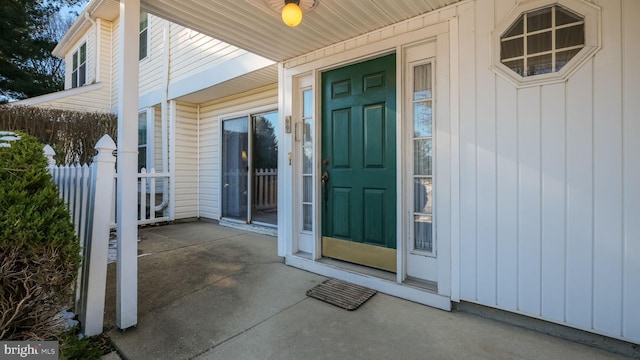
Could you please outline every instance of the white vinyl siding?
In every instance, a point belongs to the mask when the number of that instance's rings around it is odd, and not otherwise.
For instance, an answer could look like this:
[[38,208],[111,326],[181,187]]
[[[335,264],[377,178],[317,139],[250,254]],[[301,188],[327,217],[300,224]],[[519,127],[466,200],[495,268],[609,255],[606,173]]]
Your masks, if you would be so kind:
[[220,219],[219,207],[220,195],[220,173],[219,120],[221,116],[238,113],[247,112],[252,109],[272,105],[278,102],[277,86],[273,85],[239,95],[202,104],[200,110],[200,146],[199,150],[200,162],[200,216],[205,218],[214,219]]
[[111,100],[112,80],[111,73],[112,75],[112,68],[113,60],[111,55],[112,53],[112,41],[113,37],[112,33],[113,27],[113,22],[102,20],[98,24],[101,24],[100,29],[100,54],[99,81],[105,84],[105,88],[103,89],[105,98],[104,102],[108,105],[107,110],[111,110],[112,107],[117,104]]
[[[111,38],[111,22],[101,20],[97,20],[99,41],[95,41],[95,35],[94,28],[87,29],[84,35],[71,49],[65,56],[67,70],[65,76],[65,87],[66,91],[49,94],[24,100],[24,105],[34,105],[68,110],[83,111],[111,112],[113,110],[111,94],[112,89],[111,84],[112,75]],[[82,43],[86,44],[86,80],[84,85],[72,90],[72,67],[73,55]],[[99,50],[100,55],[100,67],[96,66],[96,54]],[[96,71],[99,67],[100,76],[96,77]],[[95,48],[100,45],[100,50]]]
[[153,144],[154,153],[153,160],[153,168],[155,168],[156,172],[164,172],[163,165],[162,140],[162,119],[161,106],[154,106],[154,113],[155,116],[154,121]]
[[148,53],[146,58],[140,60],[139,73],[140,78],[139,87],[139,93],[141,96],[150,92],[161,89],[163,76],[162,71],[164,48],[165,44],[163,38],[164,20],[149,14],[148,19],[149,26],[147,30],[148,42],[149,48],[147,49]]
[[53,99],[47,99],[43,97],[30,98],[22,102],[23,105],[34,105],[44,107],[48,107],[65,110],[95,112],[110,112],[108,93],[108,88],[100,85],[91,85],[86,90],[74,95],[70,95],[62,97],[58,97]]
[[198,115],[196,106],[192,104],[177,102],[176,114],[177,122],[175,127],[176,131],[175,136],[175,168],[172,175],[175,179],[175,219],[193,218],[197,217],[198,186],[198,180],[197,137],[197,121]]
[[111,99],[112,107],[116,110],[118,103],[118,89],[120,80],[118,77],[119,55],[120,51],[120,40],[119,38],[120,26],[119,18],[113,21],[112,29],[111,50],[111,60],[112,64],[111,69]]
[[639,71],[635,63],[640,55],[640,48],[633,38],[619,35],[640,33],[640,25],[628,13],[640,14],[640,5],[634,0],[614,0],[602,5],[602,49],[564,82],[521,89],[490,70],[491,49],[490,38],[496,23],[516,4],[517,0],[480,0],[459,6],[459,67],[460,115],[459,119],[460,199],[460,299],[517,312],[640,343],[640,311],[632,305],[640,302],[640,287],[632,280],[640,278],[640,225],[640,193],[636,185],[640,180],[636,156],[640,151],[640,124],[637,120],[640,109],[633,97],[640,93]]
[[175,82],[200,72],[204,69],[216,67],[215,66],[247,52],[233,46],[183,27],[178,25],[172,24],[170,34],[170,43],[172,44],[170,64],[171,63],[170,82]]

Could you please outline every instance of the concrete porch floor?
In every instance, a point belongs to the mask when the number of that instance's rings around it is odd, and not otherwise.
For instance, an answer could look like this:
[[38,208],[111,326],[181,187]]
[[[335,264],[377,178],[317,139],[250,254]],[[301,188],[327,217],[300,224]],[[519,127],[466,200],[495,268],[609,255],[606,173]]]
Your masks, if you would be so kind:
[[139,269],[138,327],[123,331],[114,328],[115,320],[115,264],[109,264],[105,324],[112,328],[109,333],[123,359],[420,359],[627,359],[622,356],[518,327],[464,313],[442,311],[379,293],[355,311],[350,312],[306,296],[306,291],[323,281],[324,277],[284,265],[282,259],[276,255],[276,238],[205,222],[192,222],[140,229]]

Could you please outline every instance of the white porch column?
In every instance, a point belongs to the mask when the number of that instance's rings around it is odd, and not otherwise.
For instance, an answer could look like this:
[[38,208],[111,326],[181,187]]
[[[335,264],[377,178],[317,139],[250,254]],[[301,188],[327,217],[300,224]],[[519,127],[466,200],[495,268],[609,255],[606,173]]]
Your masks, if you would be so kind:
[[116,322],[119,329],[125,329],[137,325],[137,296],[138,286],[137,241],[138,234],[137,223],[137,201],[138,197],[137,182],[138,124],[139,46],[140,0],[120,0],[120,30],[119,34],[120,46],[118,69],[119,86],[118,91],[118,114],[117,193],[117,277]]

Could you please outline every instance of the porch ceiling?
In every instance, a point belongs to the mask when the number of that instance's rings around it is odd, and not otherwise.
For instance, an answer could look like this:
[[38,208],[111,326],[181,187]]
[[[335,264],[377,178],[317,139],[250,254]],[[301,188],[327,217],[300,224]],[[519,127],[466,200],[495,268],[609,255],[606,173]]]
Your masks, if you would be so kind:
[[180,0],[141,0],[141,7],[151,13],[269,59],[276,61],[283,61],[369,32],[457,2],[462,0],[319,0],[319,4],[311,12],[305,13],[301,25],[291,29],[282,22],[280,14],[267,5],[268,0]]

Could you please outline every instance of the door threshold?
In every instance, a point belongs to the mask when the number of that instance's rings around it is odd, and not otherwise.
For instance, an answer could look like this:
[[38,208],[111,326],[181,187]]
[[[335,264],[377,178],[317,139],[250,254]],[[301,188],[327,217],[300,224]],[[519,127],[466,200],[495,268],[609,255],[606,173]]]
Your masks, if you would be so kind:
[[404,283],[410,286],[421,288],[437,293],[438,291],[438,286],[437,282],[424,280],[411,277],[408,276],[407,279],[405,279]]
[[382,270],[344,261],[326,257],[317,260],[317,262],[329,265],[334,267],[343,269],[349,271],[367,275],[391,281],[396,281],[396,274],[388,271]]
[[315,260],[307,257],[294,254],[285,256],[285,264],[330,278],[334,278],[370,288],[379,292],[443,310],[451,311],[451,300],[449,295],[440,294],[424,287],[420,287],[405,283],[399,283],[395,274],[388,272],[345,262],[326,258]]
[[265,226],[260,225],[255,223],[248,223],[236,220],[223,218],[218,221],[219,225],[238,229],[273,236],[277,236],[277,227]]

